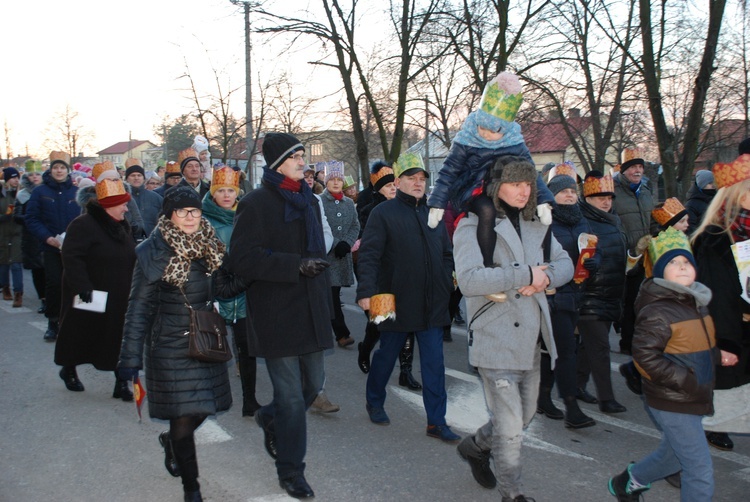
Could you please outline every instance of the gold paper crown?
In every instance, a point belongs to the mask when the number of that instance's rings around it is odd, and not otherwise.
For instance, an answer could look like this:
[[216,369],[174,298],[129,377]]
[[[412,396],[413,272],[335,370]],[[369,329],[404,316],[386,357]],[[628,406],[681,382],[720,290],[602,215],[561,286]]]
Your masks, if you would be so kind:
[[677,222],[675,221],[671,221],[678,217],[682,218],[686,213],[686,209],[683,205],[677,198],[672,197],[667,199],[662,203],[656,205],[652,212],[652,217],[663,227],[668,227]]
[[111,160],[106,160],[101,163],[95,164],[92,169],[92,177],[97,181],[102,173],[106,171],[112,170],[117,171],[114,165]]
[[198,158],[198,154],[193,148],[189,148],[179,152],[178,157],[177,163],[181,165],[184,160],[190,157]]
[[673,250],[681,250],[686,251],[692,255],[692,250],[686,234],[670,226],[666,229],[660,232],[657,237],[651,239],[648,248],[649,259],[655,268],[659,259],[666,253]]
[[400,155],[398,159],[393,165],[394,176],[398,178],[405,172],[411,169],[419,169],[426,172],[422,158],[418,153],[408,152]]
[[30,159],[25,162],[25,173],[40,173],[44,171],[41,161],[37,160]]
[[98,201],[102,199],[115,196],[124,195],[127,193],[122,180],[103,179],[103,180],[97,182],[95,187]]
[[736,184],[745,180],[750,179],[750,154],[743,154],[730,163],[719,163],[715,164],[712,170],[713,171],[715,184],[718,189]]
[[624,163],[630,160],[637,159],[642,159],[643,157],[642,153],[640,149],[635,147],[630,148],[625,148],[621,153],[621,163]]
[[66,165],[70,166],[70,161],[71,159],[69,154],[65,152],[59,151],[52,151],[49,156],[50,164],[56,161],[63,161]]
[[233,188],[239,194],[240,171],[235,171],[229,167],[223,167],[213,171],[210,192],[213,195],[219,188]]
[[375,186],[379,180],[388,175],[394,176],[394,172],[392,168],[384,166],[378,172],[371,174],[370,179],[371,185]]
[[125,168],[127,169],[132,166],[142,166],[141,162],[138,159],[134,158],[127,158],[125,162]]
[[562,163],[555,166],[549,171],[548,176],[549,181],[556,176],[561,175],[566,175],[578,181],[578,176],[573,166],[567,163]]
[[522,87],[518,78],[515,74],[508,72],[502,72],[485,86],[482,97],[480,102],[479,109],[493,116],[509,122],[514,121],[517,113],[523,101]]
[[583,193],[584,197],[602,194],[614,195],[614,183],[610,173],[601,177],[589,176],[584,180],[583,189]]
[[180,174],[181,172],[179,163],[172,161],[168,161],[165,166],[165,174],[169,173]]

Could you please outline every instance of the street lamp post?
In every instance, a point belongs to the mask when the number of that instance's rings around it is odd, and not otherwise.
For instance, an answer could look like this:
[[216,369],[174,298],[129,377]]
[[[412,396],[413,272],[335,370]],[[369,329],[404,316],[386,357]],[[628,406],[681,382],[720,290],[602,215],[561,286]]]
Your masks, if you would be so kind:
[[254,177],[254,171],[252,163],[252,157],[254,141],[254,135],[252,117],[253,117],[252,108],[252,81],[251,58],[252,48],[250,34],[250,1],[230,0],[232,4],[237,5],[242,4],[244,8],[245,38],[246,95],[246,150],[248,159],[246,168],[249,184],[253,187],[255,186]]

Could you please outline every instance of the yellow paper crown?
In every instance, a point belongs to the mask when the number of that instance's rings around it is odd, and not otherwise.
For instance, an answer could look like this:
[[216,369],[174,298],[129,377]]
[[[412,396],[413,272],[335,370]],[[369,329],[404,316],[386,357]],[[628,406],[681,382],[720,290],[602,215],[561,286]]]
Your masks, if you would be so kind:
[[211,195],[221,188],[232,188],[239,194],[240,171],[236,171],[229,167],[223,167],[213,171],[212,180],[210,190]]
[[643,157],[642,152],[639,148],[635,147],[625,148],[621,153],[621,164],[626,162],[635,159],[642,159]]
[[509,122],[514,121],[517,113],[523,101],[522,87],[519,79],[515,74],[508,72],[502,72],[485,86],[482,97],[480,102],[479,109],[493,116]]
[[400,155],[398,159],[393,166],[393,171],[396,178],[400,177],[403,173],[411,169],[419,169],[423,171],[427,174],[421,157],[418,153],[408,152]]
[[666,229],[660,232],[657,237],[651,239],[648,248],[649,259],[654,267],[656,267],[658,260],[668,252],[674,250],[681,250],[686,251],[692,255],[692,250],[686,234],[670,226]]
[[181,165],[184,160],[191,157],[198,158],[198,154],[193,148],[189,148],[179,152],[178,157],[177,163]]
[[51,151],[49,157],[50,161],[50,165],[56,161],[63,161],[66,165],[70,166],[70,156],[67,152],[57,151]]
[[344,178],[343,189],[345,190],[355,185],[355,182],[352,176],[348,175],[347,174]]
[[109,197],[127,194],[122,180],[104,179],[97,182],[95,187],[97,198],[99,200]]
[[102,173],[106,171],[114,170],[116,173],[116,169],[111,160],[106,160],[101,163],[95,164],[92,169],[92,177],[98,181]]
[[656,205],[652,212],[652,217],[663,227],[668,227],[674,224],[686,214],[686,209],[683,205],[677,198],[672,197],[667,199],[662,203]]
[[583,193],[584,197],[596,195],[614,195],[614,183],[610,173],[601,177],[589,176],[584,180],[583,189]]
[[719,163],[715,164],[712,170],[713,171],[715,184],[718,189],[736,184],[745,180],[750,179],[750,154],[743,154],[730,163]]
[[132,166],[142,166],[141,162],[138,159],[134,158],[127,158],[125,162],[125,168],[127,169]]

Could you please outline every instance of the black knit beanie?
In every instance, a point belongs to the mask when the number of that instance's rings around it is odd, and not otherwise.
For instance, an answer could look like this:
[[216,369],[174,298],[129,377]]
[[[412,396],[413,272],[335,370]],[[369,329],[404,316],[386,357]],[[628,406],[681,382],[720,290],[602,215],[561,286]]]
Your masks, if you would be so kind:
[[130,174],[135,173],[139,173],[145,177],[145,171],[142,166],[134,165],[129,167],[128,167],[125,172],[125,178],[127,181],[127,178]]
[[300,141],[295,136],[285,133],[269,133],[264,136],[262,148],[262,152],[267,165],[268,169],[275,170],[288,158],[293,154],[300,150],[304,151],[304,147]]
[[561,191],[568,188],[576,190],[576,180],[571,177],[567,175],[562,174],[554,177],[548,182],[548,187],[554,196]]
[[198,192],[193,187],[182,185],[177,185],[166,190],[162,205],[162,212],[167,218],[171,218],[174,210],[181,208],[195,208],[202,209],[202,203]]

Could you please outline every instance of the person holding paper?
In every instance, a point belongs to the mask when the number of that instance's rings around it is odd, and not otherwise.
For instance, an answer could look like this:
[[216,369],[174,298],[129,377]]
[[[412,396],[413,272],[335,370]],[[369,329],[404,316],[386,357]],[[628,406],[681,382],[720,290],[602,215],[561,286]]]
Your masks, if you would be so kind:
[[[716,367],[716,390],[723,390],[735,388],[750,382],[750,306],[742,297],[744,284],[740,281],[740,270],[737,263],[749,260],[740,253],[736,258],[734,252],[747,249],[750,237],[750,154],[743,154],[730,163],[718,163],[713,167],[714,178],[718,191],[707,209],[702,222],[691,237],[698,270],[697,280],[708,286],[714,294],[708,307],[716,327],[716,343],[721,352],[721,361]],[[709,445],[722,450],[733,450],[733,442],[726,432],[706,432]]]
[[[122,331],[135,259],[135,245],[131,235],[131,228],[125,217],[130,196],[115,170],[108,170],[111,176],[101,180],[94,186],[79,189],[76,200],[84,212],[68,225],[67,234],[62,246],[62,301],[58,339],[55,349],[55,363],[61,366],[60,376],[68,390],[79,392],[85,389],[77,375],[76,366],[90,363],[99,370],[115,372],[122,338]],[[125,380],[116,378],[113,397],[128,401],[134,400]],[[106,302],[92,307],[95,292],[97,298],[106,296]]]

